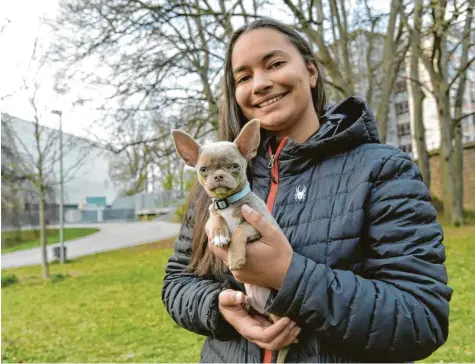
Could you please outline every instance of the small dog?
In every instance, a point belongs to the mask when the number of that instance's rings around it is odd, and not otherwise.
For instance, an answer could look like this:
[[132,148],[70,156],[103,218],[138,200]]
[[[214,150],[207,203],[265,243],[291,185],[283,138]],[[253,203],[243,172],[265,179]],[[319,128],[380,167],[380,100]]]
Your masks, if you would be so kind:
[[[215,246],[222,247],[228,245],[228,266],[230,270],[240,270],[246,262],[246,244],[260,239],[260,233],[244,219],[241,212],[241,208],[245,203],[260,213],[269,221],[278,227],[277,223],[268,209],[266,203],[251,191],[246,173],[247,163],[257,154],[257,150],[260,143],[260,123],[258,119],[253,119],[245,125],[234,142],[221,141],[202,146],[188,134],[179,130],[173,130],[172,135],[177,152],[187,165],[193,167],[197,172],[198,180],[212,200],[209,210],[210,214],[210,240]],[[246,294],[246,303],[259,313],[268,317],[275,322],[278,318],[274,315],[267,313],[264,307],[271,292],[268,288],[245,284]],[[284,363],[288,348],[283,348],[279,353],[277,363]]]

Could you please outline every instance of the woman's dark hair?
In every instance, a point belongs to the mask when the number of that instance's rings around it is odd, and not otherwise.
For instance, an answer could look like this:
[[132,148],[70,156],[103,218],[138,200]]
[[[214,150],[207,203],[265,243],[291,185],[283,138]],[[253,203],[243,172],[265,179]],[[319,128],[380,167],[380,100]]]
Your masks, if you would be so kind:
[[[295,29],[282,23],[269,18],[261,18],[249,24],[243,26],[232,34],[226,53],[223,84],[223,94],[220,103],[218,136],[220,140],[234,141],[244,124],[248,121],[240,109],[235,96],[235,87],[232,69],[232,54],[235,44],[241,35],[249,31],[262,28],[273,29],[283,34],[293,44],[307,64],[311,63],[316,67],[318,74],[316,85],[311,89],[312,99],[317,116],[321,116],[326,102],[326,96],[324,86],[324,79],[316,58],[307,42]],[[192,257],[189,267],[196,274],[202,276],[212,273],[218,274],[224,270],[224,264],[207,249],[207,236],[204,228],[209,216],[208,208],[211,201],[201,186],[197,182],[191,192],[190,199],[195,201],[193,212],[194,225],[192,249]]]

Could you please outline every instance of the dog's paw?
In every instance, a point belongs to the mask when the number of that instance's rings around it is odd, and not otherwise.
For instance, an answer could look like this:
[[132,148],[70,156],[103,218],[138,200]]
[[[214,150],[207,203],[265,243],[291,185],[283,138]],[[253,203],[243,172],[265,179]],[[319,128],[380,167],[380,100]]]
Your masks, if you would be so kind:
[[212,234],[212,238],[211,240],[214,246],[221,248],[225,246],[229,245],[230,241],[229,233],[228,235],[224,230],[218,229]]

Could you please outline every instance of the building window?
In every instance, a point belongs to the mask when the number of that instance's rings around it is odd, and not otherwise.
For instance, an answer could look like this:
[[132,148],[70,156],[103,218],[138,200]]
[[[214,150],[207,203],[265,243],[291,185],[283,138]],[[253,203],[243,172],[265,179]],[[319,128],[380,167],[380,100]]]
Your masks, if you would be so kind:
[[406,80],[402,79],[401,79],[396,82],[396,89],[395,87],[396,93],[399,93],[407,91],[407,85]]
[[406,113],[409,111],[409,107],[408,102],[407,100],[395,104],[396,108],[396,113],[397,115],[401,115]]
[[402,123],[404,124],[399,124],[397,125],[397,129],[398,137],[400,137],[411,134],[411,130],[410,123]]

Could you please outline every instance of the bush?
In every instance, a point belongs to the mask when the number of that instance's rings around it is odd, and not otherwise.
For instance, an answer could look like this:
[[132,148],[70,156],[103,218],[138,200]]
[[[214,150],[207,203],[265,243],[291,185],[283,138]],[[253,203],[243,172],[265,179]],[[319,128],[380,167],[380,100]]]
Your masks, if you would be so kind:
[[59,273],[51,276],[50,279],[51,283],[56,283],[65,280],[67,276],[60,273]]
[[1,279],[1,287],[3,288],[14,284],[19,282],[19,281],[16,275],[7,273],[8,274],[2,274]]

